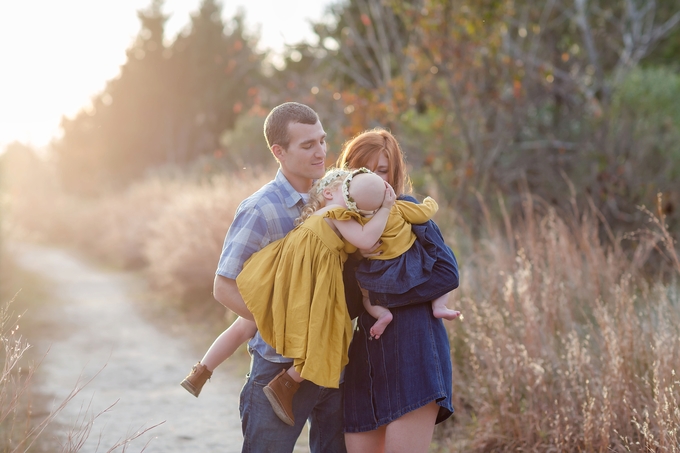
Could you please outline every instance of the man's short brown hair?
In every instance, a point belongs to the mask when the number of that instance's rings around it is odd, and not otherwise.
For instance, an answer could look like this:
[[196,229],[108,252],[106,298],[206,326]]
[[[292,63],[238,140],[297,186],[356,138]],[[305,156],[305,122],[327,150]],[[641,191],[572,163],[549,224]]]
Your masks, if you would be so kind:
[[273,108],[266,118],[264,124],[264,134],[270,151],[274,144],[279,144],[282,148],[287,149],[290,143],[290,138],[288,132],[288,125],[292,123],[299,123],[312,125],[316,124],[319,120],[317,113],[307,105],[294,102],[288,102]]

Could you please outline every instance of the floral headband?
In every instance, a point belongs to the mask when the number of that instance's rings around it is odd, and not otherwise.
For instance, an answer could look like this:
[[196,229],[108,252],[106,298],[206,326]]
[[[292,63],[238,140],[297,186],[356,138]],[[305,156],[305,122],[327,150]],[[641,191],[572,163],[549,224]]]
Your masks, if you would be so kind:
[[331,183],[339,178],[344,176],[350,172],[346,169],[334,169],[336,170],[329,171],[318,183],[317,189],[317,193],[321,194]]
[[365,167],[361,167],[361,168],[351,171],[345,179],[343,183],[342,190],[343,196],[348,209],[351,211],[356,212],[363,215],[369,215],[374,214],[374,211],[366,211],[358,209],[355,201],[350,195],[349,190],[351,181],[353,178],[355,176],[362,173],[373,173]]

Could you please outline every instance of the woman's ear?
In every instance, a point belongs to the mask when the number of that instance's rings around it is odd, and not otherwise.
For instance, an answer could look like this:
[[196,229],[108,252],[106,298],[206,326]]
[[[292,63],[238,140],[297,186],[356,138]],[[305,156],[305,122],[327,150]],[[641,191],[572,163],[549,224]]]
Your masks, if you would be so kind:
[[333,191],[328,188],[324,188],[322,192],[322,194],[325,199],[329,200],[333,199]]

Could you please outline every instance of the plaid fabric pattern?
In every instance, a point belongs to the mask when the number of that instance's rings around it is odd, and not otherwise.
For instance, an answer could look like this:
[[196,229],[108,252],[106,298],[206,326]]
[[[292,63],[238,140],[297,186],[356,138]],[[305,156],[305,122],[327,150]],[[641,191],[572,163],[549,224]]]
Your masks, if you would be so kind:
[[[216,274],[232,279],[236,278],[241,271],[246,260],[254,253],[260,250],[270,243],[282,238],[294,228],[294,221],[299,215],[304,202],[301,194],[293,188],[279,169],[274,180],[268,183],[241,203],[236,211],[234,219],[226,235]],[[271,362],[280,363],[286,363],[292,361],[276,353],[274,349],[262,339],[258,332],[248,344],[250,349],[258,352],[262,357]]]
[[238,207],[233,221],[226,235],[216,274],[235,280],[241,271],[244,263],[250,256],[272,242],[282,238],[294,228],[294,220],[299,216],[301,208],[304,204],[301,194],[294,189],[279,169],[274,180],[268,183],[255,193],[243,201]]

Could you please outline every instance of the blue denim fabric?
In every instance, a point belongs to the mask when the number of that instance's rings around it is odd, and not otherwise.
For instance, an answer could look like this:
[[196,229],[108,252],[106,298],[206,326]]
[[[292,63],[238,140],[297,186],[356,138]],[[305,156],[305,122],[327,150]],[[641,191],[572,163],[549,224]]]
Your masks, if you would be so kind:
[[362,432],[374,430],[397,419],[407,413],[434,401],[440,406],[436,423],[440,423],[452,415],[454,409],[451,402],[452,388],[452,369],[448,336],[442,320],[433,317],[430,305],[421,303],[392,309],[393,319],[379,340],[371,340],[369,331],[375,320],[366,311],[360,315],[349,351],[349,363],[345,369],[344,389],[345,393],[344,408],[344,432]]
[[331,389],[318,386],[308,381],[303,381],[293,400],[293,407],[296,424],[291,427],[282,422],[274,413],[269,402],[264,394],[263,389],[278,373],[289,365],[267,361],[255,351],[250,349],[252,359],[250,372],[241,393],[240,410],[244,440],[242,452],[257,453],[265,452],[278,453],[289,453],[293,451],[296,442],[306,422],[310,420],[309,441],[311,453],[345,453],[346,451],[342,429],[342,383],[339,389]]
[[369,291],[369,296],[372,304],[393,308],[411,304],[429,302],[459,287],[459,273],[457,261],[453,252],[445,243],[440,230],[436,224],[431,220],[424,224],[411,226],[417,237],[416,243],[425,250],[427,254],[435,257],[435,262],[430,271],[429,280],[424,283],[415,286],[403,292],[392,291],[380,292]]
[[361,261],[356,273],[357,280],[362,287],[370,292],[401,294],[417,286],[428,282],[431,278],[433,268],[436,262],[435,250],[427,250],[420,241],[416,240],[408,250],[399,256],[388,260],[365,259]]

